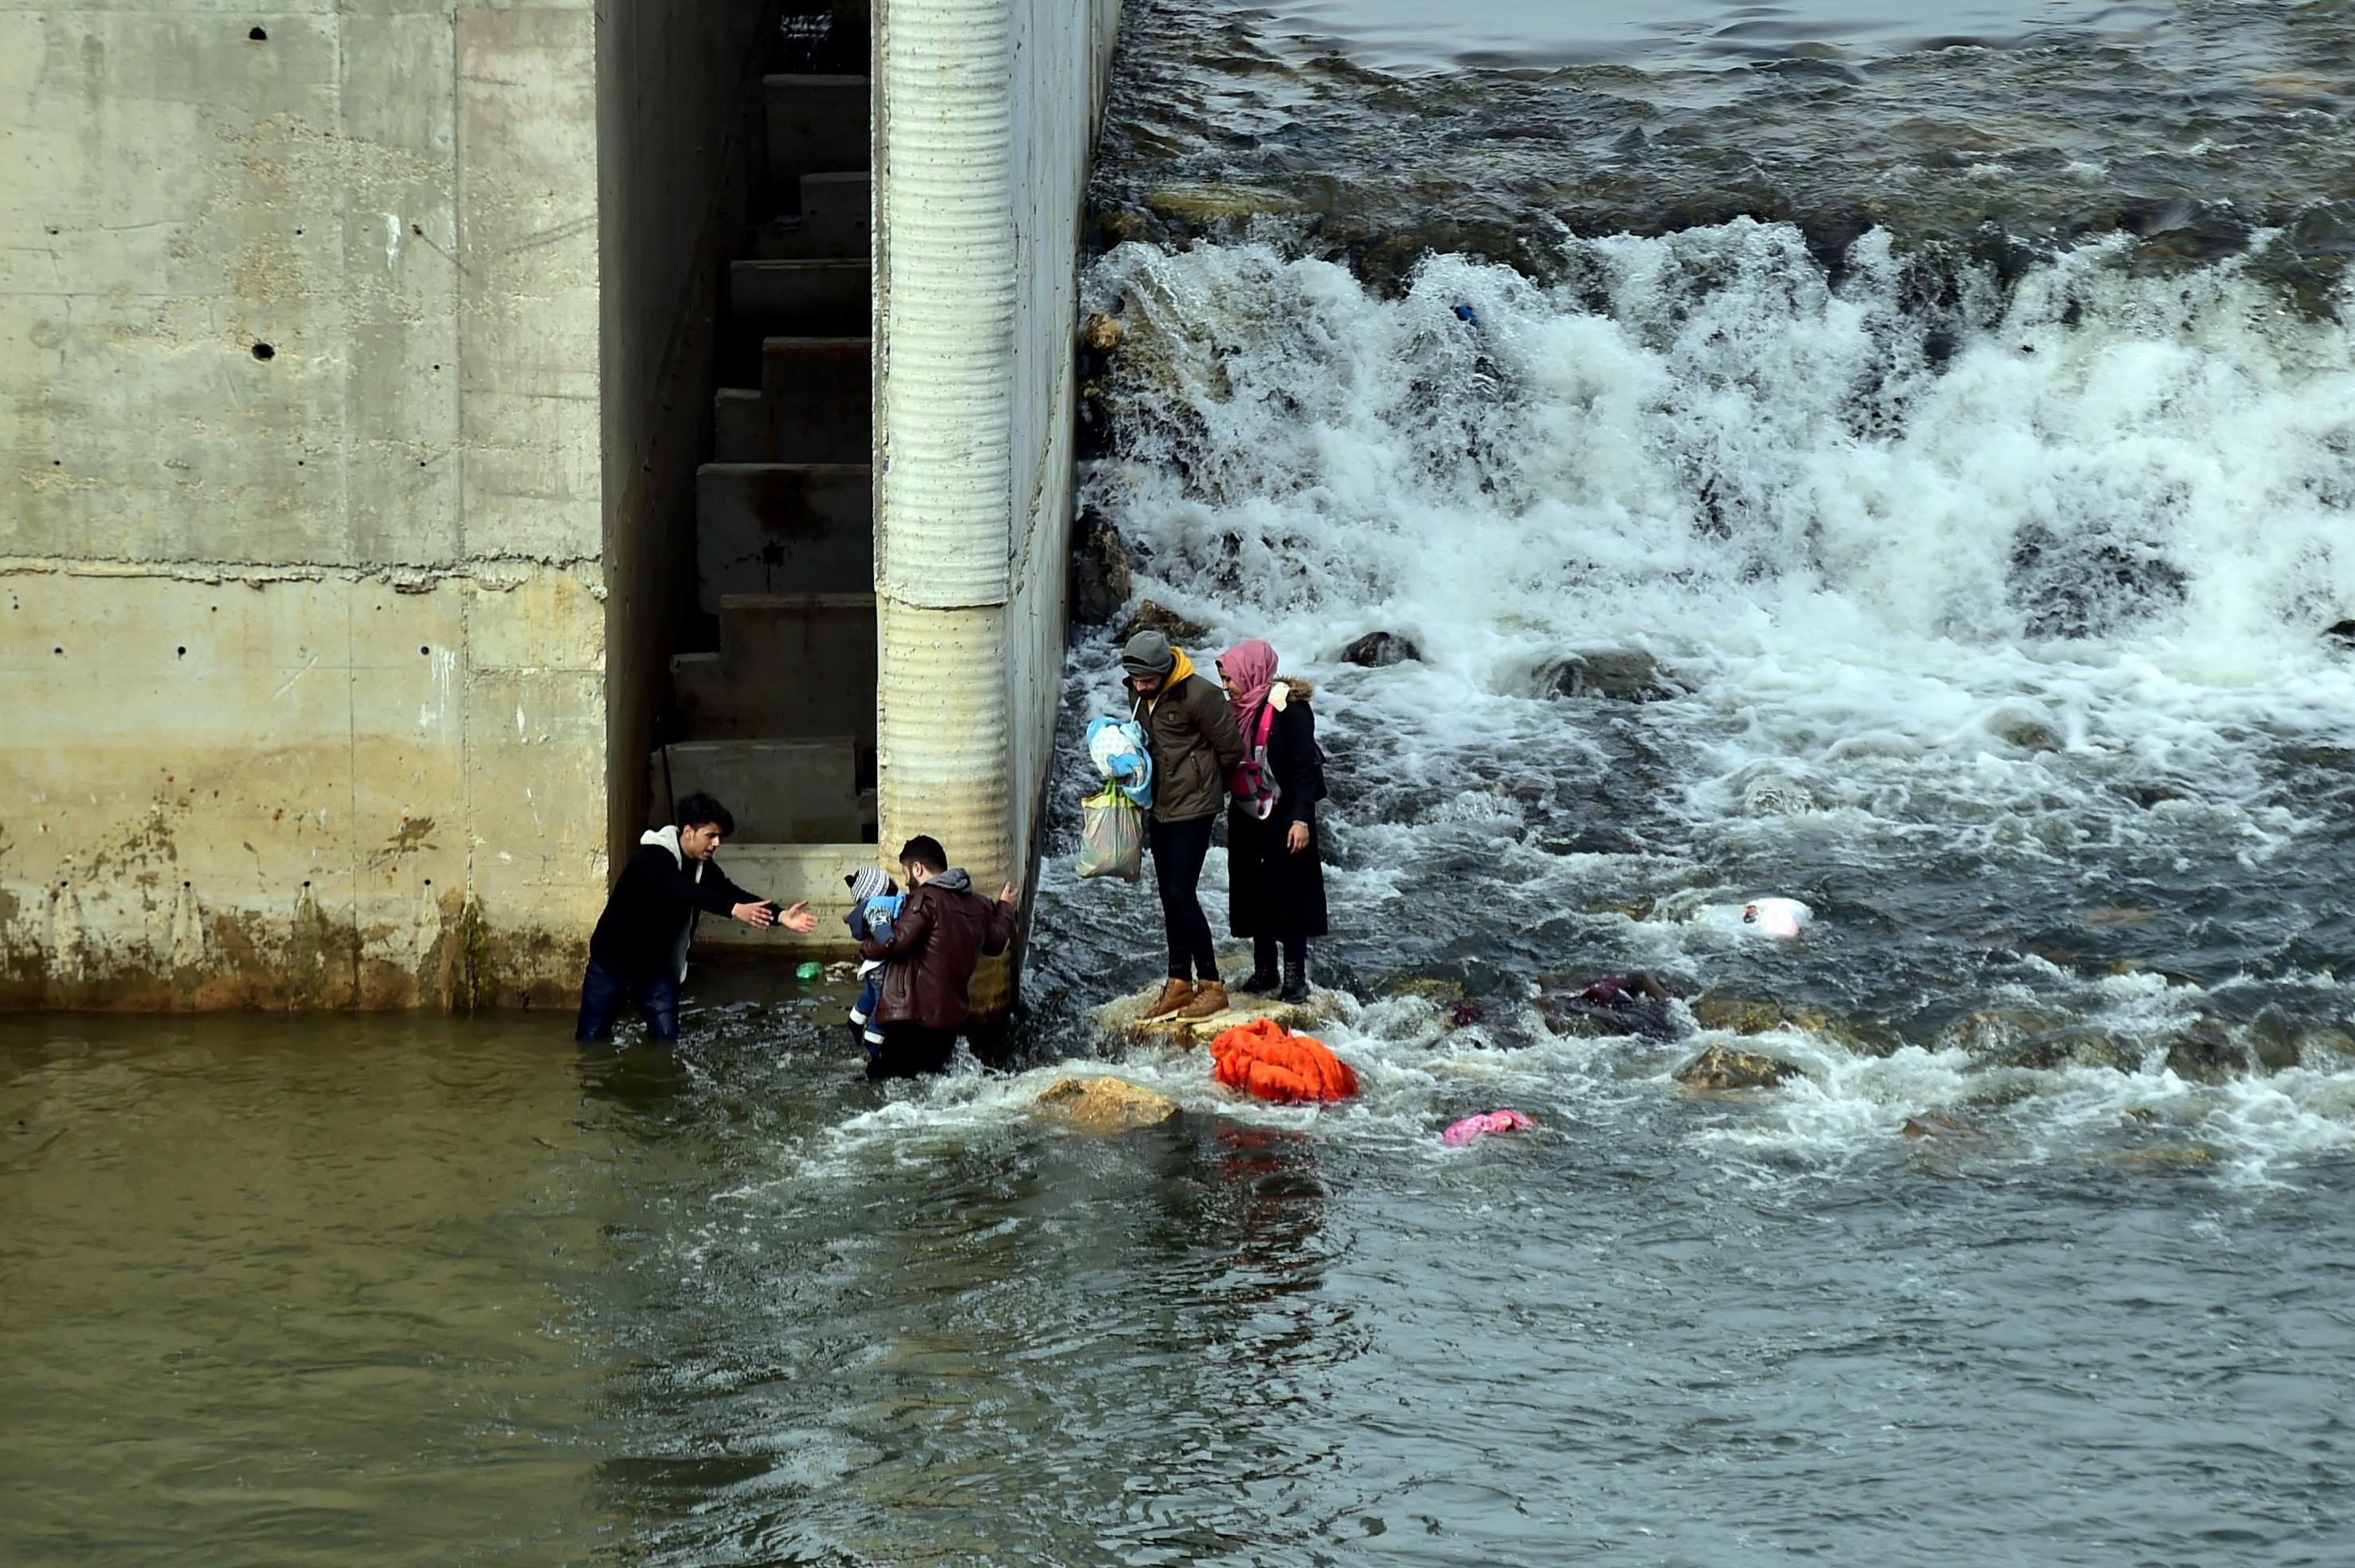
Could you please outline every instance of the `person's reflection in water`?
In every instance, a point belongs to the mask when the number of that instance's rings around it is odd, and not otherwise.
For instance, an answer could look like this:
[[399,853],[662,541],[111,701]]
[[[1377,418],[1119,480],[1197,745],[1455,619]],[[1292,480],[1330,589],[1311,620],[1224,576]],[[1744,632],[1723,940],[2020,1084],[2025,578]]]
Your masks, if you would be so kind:
[[1321,1282],[1323,1256],[1318,1244],[1327,1193],[1315,1164],[1315,1145],[1305,1136],[1284,1129],[1241,1126],[1221,1123],[1217,1130],[1219,1184],[1236,1230],[1236,1262],[1264,1282],[1255,1299],[1316,1287]]
[[694,1074],[681,1054],[668,1050],[634,1050],[610,1040],[581,1041],[579,1047],[579,1069],[584,1102],[612,1104],[632,1118],[631,1130],[642,1136],[658,1136],[675,1119],[676,1104],[693,1088]]

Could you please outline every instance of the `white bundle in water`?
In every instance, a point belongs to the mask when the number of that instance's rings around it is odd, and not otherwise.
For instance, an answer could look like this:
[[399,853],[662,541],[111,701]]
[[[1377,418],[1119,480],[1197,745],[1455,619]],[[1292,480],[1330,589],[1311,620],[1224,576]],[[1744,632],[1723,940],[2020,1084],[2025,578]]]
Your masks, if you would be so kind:
[[1765,897],[1750,901],[1742,907],[1742,917],[1743,924],[1769,937],[1789,939],[1797,937],[1813,919],[1810,906],[1797,900],[1783,897]]

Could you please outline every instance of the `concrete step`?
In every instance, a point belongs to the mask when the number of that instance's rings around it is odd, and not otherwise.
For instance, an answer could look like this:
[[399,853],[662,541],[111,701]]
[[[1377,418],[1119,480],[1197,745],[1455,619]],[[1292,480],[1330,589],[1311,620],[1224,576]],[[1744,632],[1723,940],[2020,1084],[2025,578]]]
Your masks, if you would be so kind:
[[722,464],[770,461],[767,408],[758,389],[721,387],[714,395],[714,459]]
[[737,260],[730,264],[730,320],[738,330],[770,336],[867,336],[871,329],[870,265],[863,257],[852,260]]
[[675,706],[686,734],[698,740],[852,734],[867,754],[875,747],[878,637],[874,595],[868,593],[722,596],[719,611],[721,647],[717,652],[680,654],[670,660]]
[[722,596],[730,593],[822,593],[869,592],[874,581],[870,470],[866,464],[768,464],[713,463],[697,470],[697,533],[699,602],[706,613],[719,613]]
[[761,389],[722,389],[715,401],[716,458],[722,463],[857,463],[869,456],[872,425],[871,344],[865,338],[771,338],[762,345]]
[[807,174],[870,167],[869,80],[864,75],[777,74],[764,77],[767,168],[770,180],[782,190]]
[[794,260],[860,259],[871,256],[871,179],[865,170],[807,175],[801,179],[798,212],[753,227],[750,253],[753,259]]
[[736,822],[735,837],[779,844],[865,840],[873,835],[872,797],[858,789],[858,741],[847,733],[822,738],[770,738],[682,741],[657,748],[650,756],[650,818],[668,823],[674,801],[698,792],[712,795],[730,809]]
[[757,931],[729,920],[703,919],[698,927],[697,955],[724,960],[776,958],[796,963],[812,958],[844,959],[855,955],[855,947],[842,921],[848,909],[847,877],[862,868],[879,863],[877,845],[868,842],[781,844],[745,841],[724,844],[717,859],[737,884],[786,905],[806,901],[818,918],[817,929],[806,935],[778,930]]

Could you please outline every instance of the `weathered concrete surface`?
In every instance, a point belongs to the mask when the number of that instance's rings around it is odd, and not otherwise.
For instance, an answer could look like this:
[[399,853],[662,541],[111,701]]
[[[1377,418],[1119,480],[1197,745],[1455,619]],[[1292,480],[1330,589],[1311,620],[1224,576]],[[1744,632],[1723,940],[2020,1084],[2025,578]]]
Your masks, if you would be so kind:
[[144,1008],[412,1006],[457,999],[555,1002],[568,988],[604,875],[602,613],[593,571],[573,569],[438,576],[415,583],[282,570],[218,580],[67,569],[26,570],[0,575],[0,668],[12,691],[9,741],[0,759],[0,1005]]
[[[805,935],[780,926],[756,930],[734,922],[706,918],[698,924],[695,961],[741,959],[852,959],[858,951],[841,917],[848,911],[847,878],[865,866],[879,864],[877,846],[864,843],[808,844],[735,844],[726,847],[718,859],[732,880],[746,889],[787,903],[806,897],[820,918],[816,929]],[[900,870],[894,864],[886,868],[896,878]]]
[[[346,12],[318,3],[253,15],[85,5],[0,14],[0,451],[14,485],[0,530],[0,673],[11,688],[0,752],[0,1006],[330,1007],[568,1001],[610,866],[609,796],[626,823],[643,804],[644,723],[659,691],[664,613],[609,591],[619,579],[659,600],[691,586],[691,553],[665,585],[655,537],[658,441],[683,498],[691,485],[692,443],[658,418],[661,356],[692,309],[692,257],[662,267],[601,258],[601,181],[608,197],[714,169],[730,96],[691,80],[723,59],[740,67],[763,6],[481,4]],[[633,61],[636,84],[600,72],[624,22],[688,40]],[[690,107],[651,128],[645,91],[668,76]],[[634,187],[600,144],[645,147]]]

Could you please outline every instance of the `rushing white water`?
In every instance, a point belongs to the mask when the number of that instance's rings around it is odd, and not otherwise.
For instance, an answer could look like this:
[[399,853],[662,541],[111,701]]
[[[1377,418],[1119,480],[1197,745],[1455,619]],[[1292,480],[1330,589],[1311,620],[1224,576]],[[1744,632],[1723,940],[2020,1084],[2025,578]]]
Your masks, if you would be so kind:
[[[2355,669],[2321,629],[2355,611],[2355,341],[2343,325],[2298,314],[2234,261],[2185,275],[2147,276],[2127,240],[2084,249],[2007,284],[1964,269],[1935,289],[1879,234],[1858,242],[1836,287],[1790,229],[1742,222],[1666,238],[1567,241],[1558,284],[1454,257],[1426,261],[1401,298],[1379,297],[1340,267],[1264,245],[1118,248],[1089,277],[1089,302],[1128,325],[1106,383],[1117,442],[1088,487],[1140,557],[1139,592],[1210,626],[1208,652],[1260,635],[1321,686],[1316,704],[1335,763],[1332,973],[1369,996],[1405,972],[1465,976],[1492,1016],[1452,1037],[1426,1009],[1403,1035],[1352,1010],[1336,1030],[1411,1076],[1484,1045],[1553,1040],[1529,997],[1627,963],[1663,969],[1689,992],[1800,998],[1881,1026],[1905,1049],[1865,1058],[1798,1029],[1768,1042],[1809,1079],[1723,1138],[1838,1147],[1918,1111],[2033,1095],[2038,1112],[2000,1147],[2032,1155],[2074,1125],[2181,1122],[2153,1097],[2190,1096],[2200,1137],[2255,1172],[2275,1153],[2343,1147],[2355,1126],[2344,1062],[2311,1041],[2349,1010],[2325,956],[2346,933],[2334,892],[2348,869],[2341,741],[2355,715]],[[2234,1034],[2266,1002],[2308,1040],[2305,1067],[2221,1085],[2187,1084],[2167,1067],[2167,1044],[2198,1018],[2222,1017]],[[2099,1029],[2138,1070],[2021,1068],[1965,1051],[1937,1028],[1981,1009],[2010,1010],[2002,1042],[2062,1025]],[[1050,927],[1095,963],[1151,947],[1148,897],[1052,877]],[[1650,655],[1682,694],[1640,705],[1555,690],[1560,660],[1598,653]],[[1727,905],[1768,891],[1808,897],[1819,925],[1788,952],[1743,935]],[[1573,1041],[1512,1072],[1603,1060],[1661,1088],[1688,1046],[1636,1053]],[[1379,670],[1338,662],[1348,640],[1380,628],[1413,639],[1422,660]],[[1100,711],[1114,699],[1108,649],[1090,644],[1074,657],[1074,708]]]

